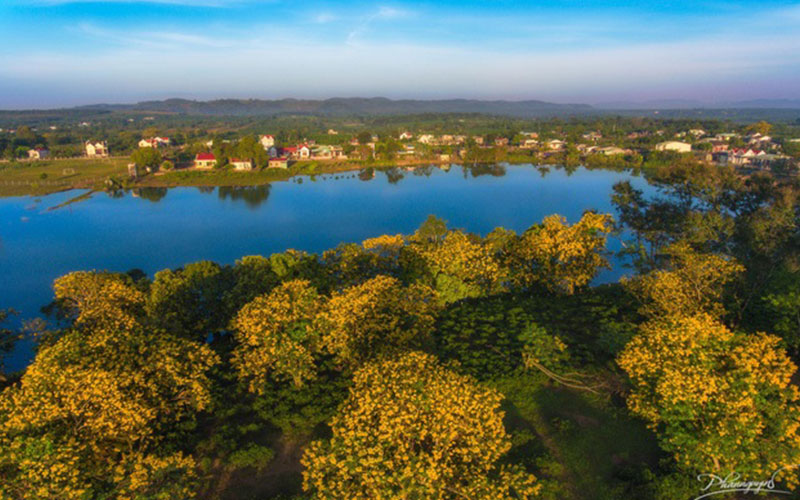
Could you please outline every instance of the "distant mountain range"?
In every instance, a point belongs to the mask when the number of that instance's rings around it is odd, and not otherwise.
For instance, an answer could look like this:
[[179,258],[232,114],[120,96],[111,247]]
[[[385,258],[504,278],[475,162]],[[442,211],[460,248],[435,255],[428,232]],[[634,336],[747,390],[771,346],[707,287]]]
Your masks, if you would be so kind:
[[705,109],[800,109],[800,99],[760,99],[736,101],[722,101],[709,103],[696,100],[671,99],[653,100],[640,102],[624,101],[607,102],[595,105],[595,108],[605,110],[658,110]]
[[176,98],[156,101],[148,101],[131,104],[98,104],[69,108],[45,110],[0,110],[0,126],[11,126],[21,123],[35,124],[71,120],[88,120],[115,114],[163,114],[214,117],[270,117],[282,115],[303,115],[336,117],[359,116],[444,114],[480,114],[520,118],[579,117],[609,115],[691,119],[719,119],[746,122],[760,119],[800,123],[800,99],[763,99],[709,104],[690,100],[664,100],[640,102],[613,102],[594,105],[580,104],[560,104],[536,100],[521,101],[458,99],[424,100],[375,98],[333,98],[321,100],[286,99],[272,100],[250,99],[223,99],[203,101]]
[[435,100],[394,100],[379,97],[375,98],[335,98],[320,100],[283,99],[277,100],[239,99],[225,99],[206,101],[200,101],[181,99],[169,99],[161,101],[149,101],[126,105],[114,105],[104,104],[85,106],[78,108],[88,110],[133,111],[145,111],[217,116],[255,116],[285,114],[301,114],[334,116],[353,115],[393,115],[435,113],[476,113],[523,117],[583,114],[592,113],[593,107],[583,104],[558,104],[535,100],[521,101],[490,101],[459,99]]

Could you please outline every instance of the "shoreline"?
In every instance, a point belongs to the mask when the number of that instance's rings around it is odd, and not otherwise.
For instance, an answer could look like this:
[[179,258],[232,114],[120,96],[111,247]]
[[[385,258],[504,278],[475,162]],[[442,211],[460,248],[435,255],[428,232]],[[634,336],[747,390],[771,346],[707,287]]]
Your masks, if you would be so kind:
[[[114,158],[99,160],[78,159],[74,160],[50,160],[26,163],[22,166],[0,169],[0,198],[32,196],[43,196],[76,189],[88,189],[94,192],[104,190],[106,180],[113,179],[118,183],[120,189],[133,189],[146,187],[159,188],[218,186],[256,186],[289,180],[297,176],[309,176],[361,171],[370,168],[377,170],[414,167],[452,165],[463,165],[467,163],[451,160],[380,161],[374,162],[340,161],[299,161],[286,169],[276,168],[265,168],[248,171],[238,171],[227,169],[198,169],[193,167],[149,174],[135,181],[127,177],[127,158]],[[510,159],[496,163],[509,164],[537,164],[542,159],[532,157],[524,159]]]

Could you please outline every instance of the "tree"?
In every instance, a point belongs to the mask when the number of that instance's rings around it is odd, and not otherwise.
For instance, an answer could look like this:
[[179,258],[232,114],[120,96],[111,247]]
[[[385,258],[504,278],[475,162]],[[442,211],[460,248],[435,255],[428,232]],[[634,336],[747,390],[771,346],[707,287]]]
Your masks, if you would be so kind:
[[571,294],[578,288],[589,284],[596,275],[599,269],[610,267],[604,255],[607,234],[611,231],[613,220],[610,215],[587,212],[582,217],[580,221],[570,226],[563,217],[556,215],[545,217],[541,224],[533,226],[520,236],[513,249],[510,264],[511,279],[517,287],[528,288],[536,284],[557,292]]
[[176,338],[166,332],[149,327],[138,313],[144,301],[143,295],[115,275],[92,273],[73,273],[56,281],[56,294],[73,312],[74,323],[51,345],[42,346],[19,383],[0,394],[0,495],[4,498],[192,498],[197,486],[194,460],[180,452],[166,437],[193,422],[196,413],[208,408],[211,400],[208,371],[219,359],[208,347]]
[[131,154],[131,160],[139,166],[154,170],[158,168],[162,161],[162,157],[157,148],[151,148],[147,147],[145,148],[139,148]]
[[[628,406],[634,414],[641,416],[658,433],[661,446],[674,455],[679,465],[694,471],[724,475],[734,471],[745,477],[769,477],[774,471],[800,460],[800,393],[790,380],[797,369],[780,346],[780,338],[760,333],[752,335],[735,333],[705,312],[689,316],[677,315],[647,322],[619,356],[618,363],[630,378],[633,388],[628,400]],[[792,485],[798,485],[798,477],[793,472],[778,479]]]
[[232,362],[239,372],[240,377],[248,381],[250,392],[264,393],[268,379],[289,380],[299,389],[305,381],[316,377],[316,365],[315,358],[320,348],[320,336],[314,327],[313,322],[322,304],[321,299],[314,288],[306,281],[295,280],[284,283],[269,294],[260,296],[245,306],[235,318],[233,324],[238,345],[235,350]]
[[371,142],[372,142],[372,135],[370,132],[366,131],[362,131],[357,135],[357,139],[359,143],[359,145],[365,145]]
[[625,286],[639,297],[642,303],[641,312],[649,317],[688,316],[703,312],[719,318],[725,311],[722,302],[724,286],[734,280],[745,269],[733,259],[717,255],[699,253],[695,251],[685,242],[679,242],[666,248],[662,253],[668,260],[667,268],[653,271],[645,275],[624,281]]
[[232,274],[229,268],[224,268],[210,261],[201,261],[189,264],[178,270],[164,270],[157,273],[150,288],[150,292],[147,302],[147,311],[149,315],[158,326],[176,335],[199,341],[205,341],[209,335],[226,327],[233,313],[224,300],[225,292],[231,288]]
[[329,440],[312,442],[303,457],[305,490],[319,498],[342,498],[359,499],[382,498],[497,499],[532,498],[539,490],[535,477],[518,468],[497,465],[500,459],[510,448],[511,442],[503,426],[500,404],[503,395],[480,385],[471,377],[460,375],[441,366],[432,355],[410,352],[395,359],[385,359],[368,364],[356,372],[350,395],[331,422],[332,436]]
[[427,243],[441,243],[444,239],[448,232],[447,228],[446,221],[431,214],[430,214],[424,222],[419,227],[411,238],[412,241],[424,244]]
[[[498,262],[494,259],[492,249],[484,244],[479,238],[472,237],[460,231],[449,231],[441,242],[416,245],[415,249],[426,263],[431,281],[441,299],[446,303],[453,302],[464,298],[483,296],[498,290],[503,276]],[[423,241],[432,239],[422,237]]]
[[405,287],[395,278],[380,275],[361,284],[334,293],[317,318],[315,328],[322,332],[323,345],[327,352],[333,355],[340,365],[352,367],[357,366],[369,359],[386,352],[422,346],[429,341],[438,308],[435,292],[426,286],[417,284]]
[[762,121],[757,122],[750,125],[746,128],[747,132],[752,133],[758,133],[762,135],[768,135],[772,128],[771,124],[767,122],[762,120]]
[[22,334],[15,330],[3,326],[11,315],[15,314],[15,310],[7,309],[4,310],[0,309],[0,383],[5,382],[5,367],[4,362],[7,355],[12,352],[17,342],[22,339]]
[[54,282],[55,302],[60,316],[72,320],[72,327],[89,329],[96,328],[117,329],[123,330],[131,328],[144,316],[145,295],[133,286],[133,281],[128,275],[104,272],[73,272],[59,278]]

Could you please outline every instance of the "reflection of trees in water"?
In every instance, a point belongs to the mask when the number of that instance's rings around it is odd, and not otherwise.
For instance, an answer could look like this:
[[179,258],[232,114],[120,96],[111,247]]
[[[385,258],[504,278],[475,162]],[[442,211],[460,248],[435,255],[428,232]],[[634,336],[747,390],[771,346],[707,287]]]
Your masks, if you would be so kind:
[[361,170],[358,174],[358,178],[362,181],[368,181],[372,180],[375,176],[375,172],[374,168],[370,167]]
[[388,182],[391,184],[396,184],[405,177],[404,173],[399,167],[393,167],[388,169],[384,170],[385,175],[386,174]]
[[499,164],[475,164],[473,165],[464,165],[462,166],[464,177],[466,178],[468,173],[473,177],[478,177],[486,175],[490,175],[496,177],[502,177],[506,175],[506,166]]
[[229,199],[233,201],[244,201],[249,208],[257,208],[268,199],[270,192],[271,184],[254,186],[222,186],[218,188],[218,195],[219,199],[224,200]]
[[412,171],[413,175],[417,176],[421,176],[430,177],[435,167],[432,165],[428,165],[424,166],[420,166],[416,168]]
[[197,188],[200,193],[205,194],[210,194],[214,192],[215,188],[214,186],[198,186]]
[[166,196],[169,188],[163,187],[141,187],[133,190],[133,195],[152,202],[158,202]]

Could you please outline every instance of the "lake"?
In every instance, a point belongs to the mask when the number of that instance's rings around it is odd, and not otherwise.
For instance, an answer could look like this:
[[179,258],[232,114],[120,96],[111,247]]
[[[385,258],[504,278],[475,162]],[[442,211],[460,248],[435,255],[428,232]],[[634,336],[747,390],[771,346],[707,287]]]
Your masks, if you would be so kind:
[[[521,232],[547,215],[560,213],[573,223],[588,209],[614,213],[610,198],[613,184],[624,179],[648,193],[655,191],[644,179],[627,173],[579,168],[570,174],[562,169],[518,165],[471,168],[453,166],[447,170],[431,167],[383,172],[322,175],[313,179],[307,176],[263,186],[232,188],[152,188],[115,194],[97,193],[84,200],[57,207],[82,193],[78,190],[41,197],[0,198],[0,308],[15,308],[21,319],[39,316],[39,308],[52,300],[52,280],[71,271],[99,269],[123,272],[138,267],[149,274],[202,259],[231,264],[243,255],[266,255],[292,248],[317,253],[343,242],[358,242],[377,235],[413,232],[431,213],[448,221],[448,225],[484,235],[499,225]],[[31,356],[31,345],[22,343],[6,364],[9,370],[23,368]],[[625,270],[619,265],[597,278],[600,282],[618,279]],[[609,247],[619,249],[619,241],[613,240]]]

